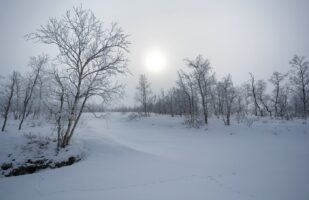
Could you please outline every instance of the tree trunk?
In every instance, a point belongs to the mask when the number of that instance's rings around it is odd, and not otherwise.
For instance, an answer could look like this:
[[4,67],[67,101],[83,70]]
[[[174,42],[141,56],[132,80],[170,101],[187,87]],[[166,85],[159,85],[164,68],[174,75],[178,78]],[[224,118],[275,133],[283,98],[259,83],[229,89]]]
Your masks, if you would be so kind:
[[6,125],[9,112],[10,106],[11,106],[11,102],[14,92],[14,83],[15,85],[14,80],[13,82],[10,89],[11,89],[10,94],[7,105],[5,109],[4,118],[4,120],[2,128],[2,133],[5,129]]

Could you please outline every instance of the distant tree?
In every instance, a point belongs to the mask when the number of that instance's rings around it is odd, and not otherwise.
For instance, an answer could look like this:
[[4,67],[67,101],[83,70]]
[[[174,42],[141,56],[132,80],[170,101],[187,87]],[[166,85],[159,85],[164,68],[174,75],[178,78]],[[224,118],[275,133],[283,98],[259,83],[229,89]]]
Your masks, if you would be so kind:
[[151,105],[153,99],[152,92],[150,86],[150,84],[147,79],[145,75],[143,74],[141,74],[139,78],[139,82],[137,87],[136,88],[137,92],[135,97],[137,101],[138,102],[140,103],[143,109],[144,114],[145,116],[149,116],[150,109],[150,105]]
[[230,119],[232,112],[233,105],[236,98],[236,91],[233,85],[231,75],[227,75],[229,76],[223,78],[222,82],[219,83],[218,89],[220,90],[222,90],[218,93],[222,95],[221,100],[222,98],[222,112],[223,120],[225,125],[230,125]]
[[[285,116],[286,119],[290,119],[291,117],[289,106],[289,101],[291,101],[291,99],[289,99],[290,95],[289,95],[291,90],[289,86],[288,85],[284,85],[280,90],[278,101],[278,118],[279,116],[282,120]],[[296,112],[297,112],[297,110],[293,111]]]
[[5,92],[3,105],[2,106],[4,111],[3,115],[4,119],[2,127],[2,133],[5,129],[9,113],[9,111],[11,107],[13,97],[14,93],[14,90],[17,80],[18,73],[14,71],[10,77],[9,76],[8,84],[7,82],[5,88],[4,92]]
[[188,74],[182,71],[178,71],[178,79],[177,84],[183,98],[182,104],[183,102],[184,113],[187,117],[187,119],[186,123],[191,126],[196,127],[199,125],[198,116],[198,100],[197,93],[194,80],[192,76],[192,74]]
[[[259,102],[263,107],[265,112],[265,109],[268,113],[270,117],[272,117],[271,100],[270,96],[267,93],[266,95],[266,91],[267,83],[263,80],[258,80],[256,88],[256,92],[257,98]],[[264,116],[264,111],[263,114]]]
[[185,114],[186,110],[186,97],[182,90],[178,87],[174,87],[174,90],[173,95],[174,93],[173,103],[174,113],[181,116],[184,114]]
[[[92,12],[81,7],[75,7],[71,10],[67,10],[62,19],[51,18],[48,22],[46,26],[42,26],[34,33],[28,34],[27,38],[47,44],[55,45],[58,49],[59,53],[57,57],[57,69],[62,79],[67,82],[67,89],[65,94],[67,110],[67,115],[62,119],[66,122],[62,127],[64,130],[63,137],[60,138],[61,147],[64,148],[69,144],[77,126],[86,104],[89,99],[94,96],[100,96],[104,102],[110,101],[115,95],[119,95],[122,91],[123,86],[113,82],[112,79],[115,75],[128,72],[126,67],[127,61],[125,54],[128,50],[129,43],[127,39],[128,36],[123,33],[122,29],[117,26],[117,24],[112,24],[110,28],[105,28],[102,23]],[[58,83],[54,86],[61,87]],[[61,102],[57,104],[61,106]]]
[[274,85],[273,95],[272,97],[272,101],[274,105],[273,106],[275,111],[275,115],[277,118],[279,114],[279,110],[278,106],[279,102],[279,98],[281,94],[282,91],[281,84],[284,79],[287,75],[288,74],[283,74],[279,72],[274,72],[271,77],[269,81]]
[[309,62],[305,60],[305,57],[303,56],[294,55],[294,56],[290,62],[292,68],[291,73],[290,79],[294,85],[294,91],[299,98],[300,98],[303,108],[303,116],[305,120],[307,118],[308,106],[308,97],[309,77]]
[[224,105],[223,98],[224,94],[223,93],[223,85],[222,81],[217,81],[215,85],[215,91],[213,93],[212,98],[214,110],[214,113],[217,117],[218,118],[224,114],[223,111],[223,103]]
[[14,90],[15,94],[12,101],[13,101],[14,105],[12,105],[12,110],[14,117],[15,120],[20,119],[21,115],[21,109],[22,93],[21,89],[22,89],[23,78],[21,74],[17,72],[16,77],[15,89]]
[[174,106],[175,102],[175,93],[176,89],[175,88],[171,88],[168,92],[167,99],[168,109],[171,116],[172,117],[174,117],[175,111],[175,107],[174,109],[175,105]]
[[42,73],[38,80],[37,86],[34,92],[34,97],[32,101],[32,117],[35,118],[39,118],[39,117],[41,113],[43,108],[44,96],[47,91],[45,91],[45,82],[47,82],[43,76],[43,74]]
[[32,69],[32,71],[29,75],[29,76],[26,80],[24,91],[25,94],[24,95],[22,105],[21,117],[18,129],[21,130],[22,126],[23,123],[26,116],[27,112],[30,112],[31,108],[30,110],[29,105],[31,105],[31,100],[32,100],[35,87],[37,85],[38,81],[43,69],[47,62],[47,60],[48,60],[46,55],[41,55],[37,57],[31,57],[30,60],[29,65]]
[[208,59],[204,59],[202,55],[199,55],[193,60],[186,59],[185,61],[188,67],[192,68],[193,70],[191,77],[193,78],[193,80],[197,87],[197,90],[201,99],[201,102],[203,111],[204,121],[206,125],[208,123],[208,119],[209,107],[211,96],[211,88],[213,84],[214,86],[214,76],[211,72],[211,70],[210,63]]
[[235,87],[236,94],[235,103],[235,108],[236,118],[239,124],[241,120],[242,119],[247,115],[248,111],[247,105],[246,100],[247,102],[246,92],[243,87]]
[[257,117],[259,112],[260,116],[263,116],[263,113],[261,108],[258,102],[260,101],[258,101],[257,92],[257,88],[254,75],[251,73],[249,73],[250,77],[249,83],[248,87],[250,88],[249,90],[249,94],[253,101],[254,105],[254,113]]
[[165,93],[164,89],[161,89],[160,93],[157,97],[160,103],[159,110],[160,108],[160,113],[163,114],[167,114],[168,99],[166,98],[168,98],[165,94]]

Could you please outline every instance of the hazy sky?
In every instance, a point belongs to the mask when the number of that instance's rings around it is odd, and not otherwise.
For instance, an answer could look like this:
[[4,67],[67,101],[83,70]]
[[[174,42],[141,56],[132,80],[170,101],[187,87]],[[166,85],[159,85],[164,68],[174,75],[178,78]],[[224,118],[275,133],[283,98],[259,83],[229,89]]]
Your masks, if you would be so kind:
[[[94,14],[108,25],[112,22],[117,22],[130,37],[131,42],[129,59],[131,60],[128,66],[133,75],[121,80],[127,85],[127,96],[125,100],[132,104],[139,73],[145,73],[151,82],[154,91],[158,91],[162,88],[167,88],[173,85],[177,76],[177,70],[185,67],[183,62],[183,58],[193,58],[200,53],[211,60],[212,67],[219,78],[231,72],[234,82],[239,83],[248,80],[248,72],[253,72],[258,79],[262,78],[267,79],[274,70],[285,72],[289,69],[288,61],[295,54],[309,56],[309,0],[274,1],[276,0],[197,0],[183,1],[157,0],[153,1],[139,0],[128,1],[113,0],[109,1],[97,0],[78,1],[74,0],[69,1],[59,0],[48,1],[38,0],[16,1],[2,0],[0,4],[0,75],[6,75],[14,69],[25,72],[27,68],[28,58],[43,52],[53,54],[50,46],[37,44],[25,40],[23,36],[28,33],[33,31],[41,25],[45,25],[49,17],[61,17],[65,11],[73,6],[82,4],[84,8],[90,8]],[[167,65],[160,73],[151,73],[145,66],[145,58],[151,49],[159,49],[166,59]]]

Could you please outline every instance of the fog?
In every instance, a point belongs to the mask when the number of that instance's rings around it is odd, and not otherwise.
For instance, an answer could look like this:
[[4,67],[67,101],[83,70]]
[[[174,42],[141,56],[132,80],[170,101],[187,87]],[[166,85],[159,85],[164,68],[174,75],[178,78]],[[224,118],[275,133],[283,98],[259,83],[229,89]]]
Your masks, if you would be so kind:
[[[49,45],[35,44],[25,39],[23,35],[34,31],[42,25],[46,24],[49,17],[61,17],[66,10],[74,6],[82,4],[84,8],[90,8],[98,18],[105,22],[107,26],[113,22],[117,22],[129,36],[131,43],[129,57],[130,61],[128,67],[132,74],[120,79],[126,86],[126,96],[119,104],[125,102],[132,105],[134,101],[134,96],[139,74],[144,73],[152,84],[152,88],[155,92],[173,85],[177,75],[177,70],[185,68],[184,58],[193,58],[200,54],[208,58],[218,78],[230,73],[235,83],[238,84],[248,80],[248,72],[253,72],[258,79],[268,79],[273,71],[285,72],[289,70],[288,62],[294,54],[309,56],[309,30],[308,23],[309,15],[308,11],[309,1],[269,1],[265,0],[259,1],[208,1],[204,0],[198,1],[165,1],[161,0],[153,1],[69,1],[48,1],[31,0],[22,2],[14,1],[1,2],[0,11],[0,22],[1,26],[0,39],[0,70],[0,74],[5,76],[15,69],[23,72],[27,71],[27,63],[30,56],[34,56],[43,52],[47,53],[52,57],[57,53]],[[145,65],[145,58],[148,51],[159,49],[166,58],[166,66],[158,73],[154,73],[148,70]]]

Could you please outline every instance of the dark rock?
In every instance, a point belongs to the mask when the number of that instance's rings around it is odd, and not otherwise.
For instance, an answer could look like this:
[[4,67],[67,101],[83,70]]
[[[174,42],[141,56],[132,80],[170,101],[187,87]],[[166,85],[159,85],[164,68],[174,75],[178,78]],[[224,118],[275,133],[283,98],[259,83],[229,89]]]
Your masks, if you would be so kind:
[[31,164],[33,163],[31,159],[29,159],[25,162]]
[[47,160],[48,159],[44,159],[40,160],[37,160],[33,162],[34,164],[39,165],[44,165]]
[[26,172],[32,174],[30,173],[34,173],[37,169],[37,166],[35,165],[31,165],[25,168]]
[[10,172],[8,176],[15,176],[27,174],[30,174],[35,172],[37,168],[35,165],[30,165],[28,166],[22,166],[14,169]]
[[1,166],[2,171],[3,170],[6,170],[13,167],[12,163],[3,163]]
[[16,168],[14,168],[13,167],[12,163],[4,163],[1,167],[3,170],[11,168],[13,168],[10,172],[4,175],[7,177],[12,176],[16,176],[20,175],[29,174],[33,173],[41,169],[51,168],[51,169],[55,168],[59,168],[65,166],[71,165],[76,162],[80,160],[80,158],[78,157],[71,156],[66,160],[59,162],[55,162],[52,160],[45,159],[35,160],[28,159],[23,166],[20,166]]
[[70,157],[69,158],[67,162],[68,165],[72,165],[76,160],[76,158],[72,156]]

